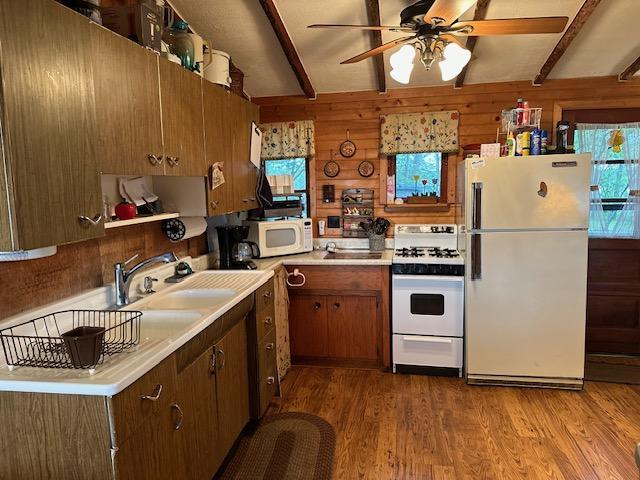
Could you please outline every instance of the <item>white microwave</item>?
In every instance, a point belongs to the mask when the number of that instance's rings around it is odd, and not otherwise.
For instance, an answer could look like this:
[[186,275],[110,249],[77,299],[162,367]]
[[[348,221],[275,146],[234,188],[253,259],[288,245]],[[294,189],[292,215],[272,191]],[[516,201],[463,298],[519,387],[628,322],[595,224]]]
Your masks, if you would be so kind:
[[313,242],[312,223],[311,219],[305,218],[300,219],[293,219],[266,221],[246,221],[244,224],[249,226],[249,231],[248,240],[254,242],[258,245],[260,252],[260,258],[270,257],[308,252],[313,250]]

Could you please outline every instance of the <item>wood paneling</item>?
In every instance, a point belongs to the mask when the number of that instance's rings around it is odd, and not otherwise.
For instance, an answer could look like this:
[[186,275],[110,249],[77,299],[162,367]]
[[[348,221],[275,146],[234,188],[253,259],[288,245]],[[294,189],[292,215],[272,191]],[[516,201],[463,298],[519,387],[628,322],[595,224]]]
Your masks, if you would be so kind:
[[429,376],[397,375],[383,372],[333,368],[308,368],[294,366],[283,381],[281,412],[294,411],[317,415],[329,422],[337,432],[333,478],[377,480],[397,479],[516,480],[637,479],[638,471],[633,458],[633,449],[640,436],[640,387],[587,382],[582,392],[521,388],[487,387],[469,387],[460,379]]
[[107,236],[100,239],[60,246],[56,255],[41,259],[17,262],[0,263],[0,320],[17,313],[65,298],[89,289],[113,282],[113,265],[138,253],[142,259],[168,251],[173,251],[179,256],[197,256],[207,252],[206,239],[204,235],[178,243],[171,243],[161,231],[158,222],[107,230]]
[[[317,179],[311,183],[312,196],[311,217],[322,220],[328,215],[340,215],[340,203],[324,204],[321,198],[322,184],[336,185],[336,199],[342,189],[354,187],[375,189],[375,214],[388,218],[393,222],[437,223],[454,221],[455,205],[445,212],[432,212],[426,208],[421,212],[385,212],[380,197],[386,196],[380,182],[381,166],[387,159],[379,159],[379,118],[382,114],[430,111],[455,110],[460,111],[459,141],[461,145],[495,142],[496,130],[500,125],[500,110],[514,107],[517,97],[526,98],[532,106],[543,108],[542,128],[551,131],[556,102],[581,100],[593,102],[595,109],[601,101],[616,102],[620,108],[640,97],[640,79],[633,78],[622,84],[614,76],[588,79],[548,80],[540,87],[533,87],[529,81],[469,85],[457,90],[447,86],[395,89],[383,95],[375,91],[320,94],[314,102],[302,96],[253,98],[254,102],[260,105],[261,122],[270,122],[310,119],[315,121],[316,155],[310,166]],[[356,156],[349,160],[341,158],[337,148],[345,138],[347,128],[358,149]],[[451,154],[449,158],[449,203],[455,204],[456,164],[462,157]],[[336,159],[343,169],[333,180],[323,175],[323,165],[330,159]],[[372,177],[365,179],[357,174],[357,165],[364,159],[372,161],[376,169]],[[341,236],[341,230],[328,230],[327,236]]]
[[[91,226],[79,220],[80,216],[94,217],[103,210],[99,179],[96,167],[96,122],[90,46],[89,42],[90,26],[88,19],[78,14],[72,14],[60,4],[48,0],[0,1],[0,42],[2,46],[2,86],[0,96],[5,161],[10,165],[16,223],[17,248],[29,249],[100,237],[103,233],[103,225]],[[29,58],[29,68],[16,59]]]
[[[3,392],[0,396],[0,420],[3,432],[0,436],[0,479],[23,479],[110,480],[114,478],[111,464],[109,426],[104,397],[73,395],[54,395],[35,393]],[[91,445],[87,444],[87,439],[91,439]]]

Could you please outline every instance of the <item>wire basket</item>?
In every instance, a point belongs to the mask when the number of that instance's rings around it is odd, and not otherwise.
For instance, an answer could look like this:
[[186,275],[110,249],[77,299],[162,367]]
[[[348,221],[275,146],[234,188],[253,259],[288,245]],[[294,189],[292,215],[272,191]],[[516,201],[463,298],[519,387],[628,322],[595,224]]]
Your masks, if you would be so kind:
[[25,366],[51,368],[83,368],[94,369],[96,365],[101,364],[106,356],[117,354],[139,343],[140,335],[140,319],[143,312],[137,311],[68,310],[47,315],[0,330],[0,337],[6,361],[10,367]]

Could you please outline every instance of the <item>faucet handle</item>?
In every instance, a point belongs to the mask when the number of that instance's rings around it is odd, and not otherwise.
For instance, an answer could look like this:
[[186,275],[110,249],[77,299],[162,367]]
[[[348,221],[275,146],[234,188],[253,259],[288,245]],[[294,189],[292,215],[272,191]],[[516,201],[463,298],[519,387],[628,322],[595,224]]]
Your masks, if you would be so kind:
[[158,281],[158,279],[150,276],[146,276],[144,279],[143,285],[144,289],[144,293],[147,294],[155,293],[155,291],[153,288],[153,283]]
[[139,256],[139,254],[136,254],[124,262],[124,264],[125,266],[129,264],[133,261],[137,259]]

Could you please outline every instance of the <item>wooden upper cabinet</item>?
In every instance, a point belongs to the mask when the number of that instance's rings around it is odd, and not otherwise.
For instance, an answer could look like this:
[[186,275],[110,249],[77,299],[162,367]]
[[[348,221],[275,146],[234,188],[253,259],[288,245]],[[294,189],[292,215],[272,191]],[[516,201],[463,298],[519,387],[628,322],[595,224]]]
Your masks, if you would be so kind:
[[[205,81],[203,85],[203,100],[205,131],[205,144],[207,171],[208,211],[210,215],[218,215],[234,211],[233,174],[233,149],[235,128],[229,118],[234,115],[230,107],[232,94],[216,84]],[[212,169],[216,163],[221,164],[226,182],[212,190]]]
[[202,80],[200,76],[183,68],[175,63],[160,59],[159,64],[160,83],[165,173],[169,175],[192,176],[204,176],[206,172],[204,145],[204,131],[202,101]]
[[257,106],[235,95],[231,95],[231,113],[235,130],[233,154],[233,163],[235,211],[243,211],[258,207],[256,196],[257,168],[251,163],[250,158],[251,126],[252,122],[259,122],[259,110]]
[[96,141],[97,133],[90,42],[90,24],[88,19],[50,0],[1,0],[0,5],[0,43],[2,47],[0,61],[1,83],[0,102],[4,157],[2,168],[9,174],[1,191],[9,194],[0,200],[7,203],[0,211],[5,218],[0,224],[6,224],[7,210],[12,218],[12,234],[0,233],[0,248],[4,250],[29,249],[95,238],[104,234],[102,221],[97,219],[103,209],[96,159]]
[[91,41],[96,104],[96,115],[98,124],[97,153],[98,168],[103,173],[137,175],[163,175],[164,169],[159,160],[163,155],[158,67],[158,55],[100,26],[91,24]]

